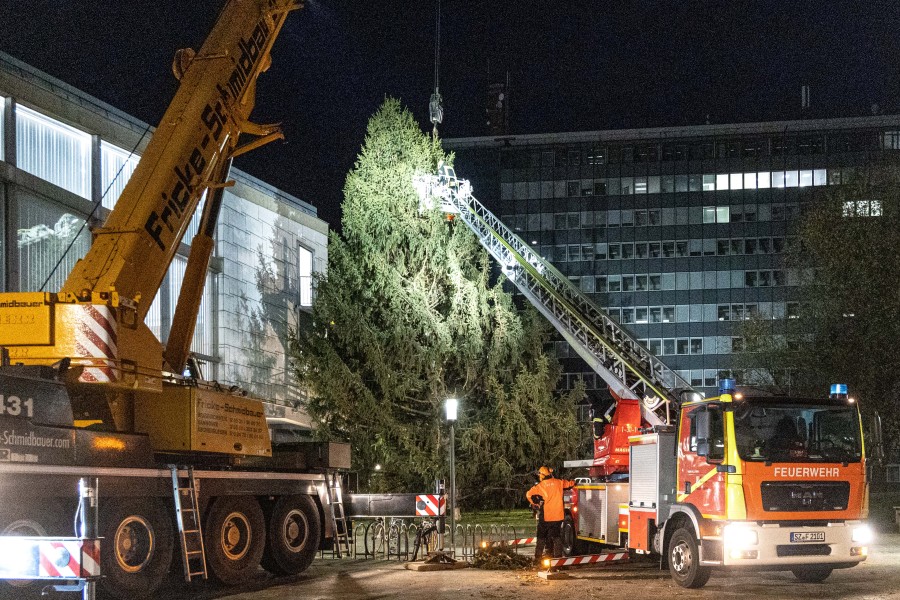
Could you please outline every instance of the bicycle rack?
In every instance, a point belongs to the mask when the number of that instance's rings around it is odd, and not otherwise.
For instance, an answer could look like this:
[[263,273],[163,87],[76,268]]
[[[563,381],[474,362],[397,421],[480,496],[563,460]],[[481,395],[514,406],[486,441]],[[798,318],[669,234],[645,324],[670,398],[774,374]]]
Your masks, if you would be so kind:
[[359,555],[359,545],[360,539],[362,539],[363,545],[363,557],[367,558],[365,551],[365,532],[368,524],[366,522],[360,521],[353,528],[352,540],[353,546],[353,558],[357,558]]
[[[381,519],[356,522],[352,528],[352,557],[379,560],[390,560],[407,561],[411,560],[416,538],[424,523],[415,521],[408,523],[400,519],[387,524]],[[507,524],[492,525],[487,528],[480,524],[456,524],[455,537],[456,548],[449,548],[450,530],[449,524],[445,524],[443,532],[445,543],[445,550],[453,550],[456,557],[463,560],[472,560],[477,552],[482,548],[493,546],[514,546],[514,552],[519,553],[520,540],[515,527]],[[380,527],[383,533],[377,534],[373,527]],[[435,522],[435,536],[439,535],[438,526]],[[384,536],[383,540],[374,540],[378,536]]]

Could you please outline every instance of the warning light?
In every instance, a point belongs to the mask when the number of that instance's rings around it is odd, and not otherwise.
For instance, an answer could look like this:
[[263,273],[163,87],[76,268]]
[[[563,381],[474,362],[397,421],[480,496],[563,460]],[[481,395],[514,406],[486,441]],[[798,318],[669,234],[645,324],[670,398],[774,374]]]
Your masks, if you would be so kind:
[[735,379],[729,378],[724,379],[720,380],[719,387],[719,394],[730,394],[734,392],[736,388],[736,383]]
[[842,398],[846,398],[848,392],[848,388],[847,384],[832,384],[830,388],[830,397],[837,399]]
[[549,569],[551,565],[551,560],[548,558],[544,558],[542,561],[543,568],[544,567]]

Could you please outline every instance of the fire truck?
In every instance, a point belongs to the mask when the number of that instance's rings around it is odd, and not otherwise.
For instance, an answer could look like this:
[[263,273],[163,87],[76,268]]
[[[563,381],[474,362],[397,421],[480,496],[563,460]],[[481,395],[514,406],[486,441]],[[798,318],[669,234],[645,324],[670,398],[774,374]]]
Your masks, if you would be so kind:
[[[258,76],[269,67],[271,49],[290,12],[302,7],[298,0],[228,0],[201,49],[178,51],[172,68],[180,86],[104,226],[92,230],[93,243],[58,292],[0,293],[0,534],[44,537],[71,536],[81,480],[86,477],[99,492],[100,590],[115,598],[153,598],[176,559],[186,580],[211,578],[226,585],[242,582],[261,565],[275,574],[298,574],[308,567],[319,547],[349,548],[338,470],[350,467],[348,444],[271,444],[262,402],[203,379],[189,349],[212,249],[214,229],[233,158],[283,136],[278,126],[250,122]],[[205,197],[199,231],[194,237],[170,337],[163,346],[144,321],[193,216]],[[21,571],[22,556],[1,555],[0,574],[4,578],[52,577],[43,571]],[[40,584],[15,581],[0,584],[14,598],[24,598]],[[63,561],[73,579],[84,574]]]
[[501,267],[506,276],[607,384],[614,401],[608,415],[593,415],[593,459],[563,463],[568,467],[589,468],[590,481],[573,489],[562,531],[567,555],[605,548],[661,556],[675,582],[690,589],[704,586],[714,570],[790,570],[800,581],[823,582],[835,569],[851,567],[865,560],[873,534],[865,521],[868,511],[868,486],[865,467],[866,457],[859,408],[843,384],[833,386],[830,394],[821,398],[751,397],[739,393],[731,379],[720,382],[720,396],[705,398],[657,358],[472,196],[471,182],[457,178],[452,168],[441,164],[437,174],[418,175],[414,182],[425,210],[437,208],[467,225]]

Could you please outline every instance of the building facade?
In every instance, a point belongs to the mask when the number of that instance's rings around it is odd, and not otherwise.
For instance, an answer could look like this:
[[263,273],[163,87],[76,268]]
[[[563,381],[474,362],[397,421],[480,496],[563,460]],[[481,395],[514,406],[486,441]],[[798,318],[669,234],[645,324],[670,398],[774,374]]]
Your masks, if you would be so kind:
[[[773,334],[798,311],[797,287],[801,274],[786,268],[783,260],[799,215],[829,188],[845,185],[870,165],[900,157],[900,115],[856,118],[454,139],[444,140],[445,147],[456,153],[456,174],[473,182],[474,195],[666,363],[702,392],[714,392],[719,379],[727,375],[744,379],[757,374],[734,370],[733,355],[742,349],[739,323],[756,315],[772,322]],[[583,377],[589,390],[605,391],[605,386],[562,340],[555,347],[565,367],[567,388]],[[878,217],[881,205],[874,198],[851,212]]]
[[[76,261],[84,255],[92,239],[89,228],[103,223],[133,171],[152,134],[152,127],[7,55],[0,53],[0,239],[5,257],[0,269],[0,282],[5,291],[57,291]],[[236,185],[226,189],[216,233],[216,250],[210,266],[191,350],[203,363],[204,377],[228,386],[235,385],[273,402],[272,414],[304,418],[294,411],[305,395],[293,382],[287,357],[287,336],[310,312],[313,300],[313,275],[326,269],[328,225],[317,217],[316,208],[234,168],[229,175]],[[167,339],[189,252],[189,245],[199,221],[199,209],[147,317],[148,324],[163,342]]]

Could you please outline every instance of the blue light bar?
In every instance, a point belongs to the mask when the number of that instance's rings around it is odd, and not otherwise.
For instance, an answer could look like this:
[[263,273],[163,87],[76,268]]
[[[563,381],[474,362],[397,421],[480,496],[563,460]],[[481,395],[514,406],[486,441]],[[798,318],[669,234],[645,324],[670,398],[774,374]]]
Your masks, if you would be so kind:
[[729,394],[734,392],[736,388],[736,380],[731,378],[726,378],[719,381],[719,394]]
[[830,388],[830,396],[846,396],[848,393],[848,388],[847,384],[832,384]]

